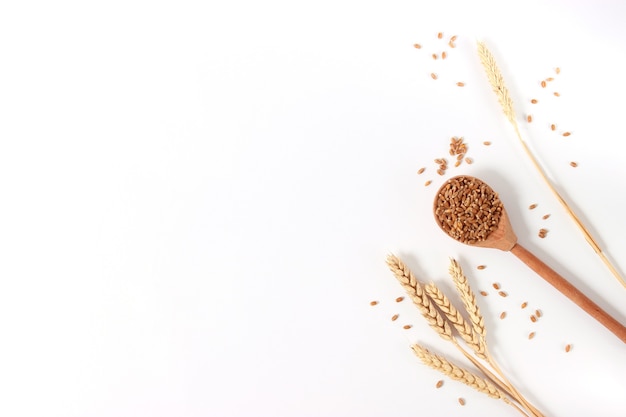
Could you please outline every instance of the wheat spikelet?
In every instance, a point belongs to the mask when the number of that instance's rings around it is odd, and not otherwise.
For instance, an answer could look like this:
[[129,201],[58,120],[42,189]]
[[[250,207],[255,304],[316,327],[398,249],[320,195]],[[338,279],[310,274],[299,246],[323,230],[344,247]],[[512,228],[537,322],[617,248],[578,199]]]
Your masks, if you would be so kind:
[[472,327],[464,318],[461,314],[450,302],[446,295],[434,284],[431,283],[425,286],[425,290],[432,301],[436,304],[439,309],[458,332],[461,337],[472,349],[479,358],[487,360],[485,343],[484,339],[477,334]]
[[411,346],[414,352],[424,364],[443,373],[453,379],[462,382],[471,387],[496,399],[503,399],[507,396],[488,380],[477,375],[465,369],[459,367],[450,362],[442,356],[434,354],[424,347],[417,344]]
[[449,272],[456,286],[458,292],[469,315],[474,331],[482,338],[484,343],[486,335],[486,331],[483,318],[476,302],[476,298],[470,287],[466,277],[457,261],[451,258],[450,261]]
[[488,80],[497,96],[503,111],[509,121],[516,127],[515,113],[513,107],[513,103],[501,73],[492,54],[491,53],[482,42],[478,42],[478,52],[481,63],[485,70]]
[[450,326],[446,319],[442,316],[423,289],[423,285],[417,280],[407,266],[398,258],[394,255],[388,255],[387,260],[387,265],[401,284],[414,303],[428,322],[431,327],[445,340],[452,340],[452,334]]

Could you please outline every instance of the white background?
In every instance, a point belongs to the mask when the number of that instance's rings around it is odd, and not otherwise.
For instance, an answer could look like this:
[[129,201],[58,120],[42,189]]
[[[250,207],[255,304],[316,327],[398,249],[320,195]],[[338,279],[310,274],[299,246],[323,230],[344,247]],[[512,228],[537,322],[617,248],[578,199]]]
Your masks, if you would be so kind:
[[[626,6],[620,1],[441,2],[437,1],[267,1],[211,1],[3,2],[0,17],[0,415],[10,417],[195,416],[516,416],[514,409],[449,379],[439,391],[433,387],[441,375],[420,363],[407,346],[416,340],[456,360],[460,356],[430,330],[408,301],[393,302],[403,292],[383,262],[390,251],[402,257],[423,281],[434,280],[453,297],[451,282],[446,273],[450,255],[460,260],[474,289],[491,292],[480,300],[492,353],[519,389],[548,416],[623,416],[626,411],[624,344],[520,263],[512,254],[463,246],[439,231],[430,213],[435,190],[447,176],[464,173],[480,176],[500,193],[521,242],[625,324],[626,290],[608,272],[532,168],[499,108],[476,57],[475,40],[484,40],[497,58],[513,96],[522,132],[561,192],[588,225],[624,275],[624,98],[626,94]],[[446,156],[450,136],[464,136],[475,164],[449,169],[445,178],[435,174],[434,158]],[[562,72],[546,90],[538,86],[558,65]],[[510,296],[499,298],[490,285],[498,281]],[[535,325],[527,317],[537,307],[545,314]],[[450,54],[445,61],[429,58],[444,49]],[[451,35],[459,36],[455,50],[445,46]],[[545,240],[536,236],[541,226],[550,230]],[[532,125],[523,121],[528,112],[535,116]]]

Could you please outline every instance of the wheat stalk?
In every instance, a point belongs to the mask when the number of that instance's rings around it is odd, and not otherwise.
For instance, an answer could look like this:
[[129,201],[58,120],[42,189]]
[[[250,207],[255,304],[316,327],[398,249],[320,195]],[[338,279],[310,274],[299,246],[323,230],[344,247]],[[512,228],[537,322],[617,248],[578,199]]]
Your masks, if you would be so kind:
[[461,314],[450,302],[446,295],[434,284],[430,282],[425,288],[426,293],[457,331],[461,337],[472,349],[479,358],[487,360],[486,351],[486,346],[484,338],[477,334],[474,330],[473,326],[468,323]]
[[418,281],[410,270],[399,258],[392,254],[387,256],[387,264],[391,271],[401,284],[414,303],[428,322],[431,327],[445,340],[452,340],[452,332],[450,326],[446,320],[437,309],[423,289],[423,284]]
[[467,279],[457,261],[451,258],[450,261],[449,272],[454,282],[462,301],[469,316],[474,330],[482,340],[483,346],[486,342],[486,330],[483,317],[477,304],[475,295],[470,287]]
[[541,166],[522,137],[517,123],[512,100],[501,73],[492,54],[483,42],[478,42],[477,45],[479,58],[494,92],[495,92],[499,102],[505,115],[513,127],[524,151],[539,174],[542,179],[576,225],[583,234],[587,242],[593,249],[617,280],[626,288],[626,281],[604,253],[589,231],[564,199],[558,192],[549,179]]

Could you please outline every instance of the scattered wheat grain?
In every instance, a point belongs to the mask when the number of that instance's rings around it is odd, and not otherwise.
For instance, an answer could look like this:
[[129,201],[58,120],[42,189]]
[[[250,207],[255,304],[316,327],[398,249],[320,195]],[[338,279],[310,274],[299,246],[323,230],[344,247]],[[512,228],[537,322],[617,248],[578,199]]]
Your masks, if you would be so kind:
[[456,167],[460,166],[461,162],[461,160],[457,160],[454,165]]
[[535,335],[535,332],[530,332],[528,336],[528,339],[533,339]]
[[579,165],[575,162],[573,161],[569,163],[571,164],[570,165],[573,167],[577,167]]
[[436,60],[438,59],[438,55],[434,53],[433,52],[432,57],[435,61]]
[[550,216],[550,214],[546,214],[541,218],[545,220],[549,218]]
[[569,132],[564,132],[562,135],[562,136],[567,137],[571,135],[571,133]]
[[500,287],[499,283],[493,283],[492,285],[494,289],[499,290],[500,288]]
[[426,168],[424,167],[423,167],[419,169],[417,173],[418,173],[418,175],[423,173],[424,172]]
[[533,323],[537,321],[537,319],[535,315],[531,315],[530,318],[531,322],[533,322]]
[[412,325],[408,324],[406,325],[405,326],[404,324],[403,329],[408,329],[412,328]]
[[438,77],[437,76],[435,73],[431,73],[431,78],[435,80],[437,80]]
[[459,397],[458,400],[458,401],[461,406],[465,406],[466,402],[464,398]]
[[466,156],[465,161],[468,164],[472,164],[473,162],[473,160],[471,158],[467,157]]
[[542,316],[542,311],[538,309],[535,312],[536,317],[539,318]]
[[442,39],[443,35],[442,31],[441,33],[440,31],[437,35],[438,40],[439,39]]
[[500,317],[499,315],[500,319],[504,319],[506,316],[506,312],[503,311],[500,315]]
[[539,101],[535,99],[531,99],[531,103],[533,104],[537,104],[538,102]]
[[477,269],[479,270],[483,270],[487,267],[484,265],[480,265],[476,267],[478,268]]
[[560,70],[561,71],[559,67],[555,68],[555,70],[556,74],[560,74]]
[[547,85],[545,80],[541,81],[541,87],[543,88],[547,87],[545,86]]
[[395,300],[396,302],[400,302],[404,300],[404,297],[400,296],[399,298],[398,296]]
[[523,302],[521,305],[522,310],[523,309],[526,308],[528,304],[527,302]]
[[466,86],[465,85],[465,83],[463,82],[457,82],[456,85],[460,87]]
[[425,182],[425,186],[429,186],[432,182],[433,181],[429,180]]
[[415,47],[413,48],[420,49],[421,49],[421,45],[416,43],[417,44],[412,45]]
[[570,352],[570,351],[572,347],[572,345],[571,344],[567,344],[565,347],[565,352]]
[[378,304],[378,301],[371,301],[370,304],[372,306],[374,306]]
[[399,317],[399,314],[394,314],[391,318],[392,321],[396,321]]
[[530,211],[531,210],[535,209],[535,208],[539,205],[535,203],[532,204],[528,207]]
[[441,54],[441,58],[444,59],[446,59],[447,55],[445,51],[444,50]]
[[482,296],[486,296],[489,294],[485,291],[480,291],[480,293]]
[[560,93],[556,92],[552,93],[555,95],[553,96],[560,97]]
[[503,297],[507,297],[508,295],[507,293],[503,291],[499,291],[498,294]]
[[436,387],[437,389],[441,388],[443,386],[444,382],[443,380],[439,380],[438,382],[437,380]]
[[556,125],[555,124],[551,124],[551,130],[554,131],[556,130]]
[[489,141],[485,141],[482,143],[486,146],[490,146],[491,144],[491,142]]
[[532,115],[528,115],[527,118],[527,122],[530,123],[531,123],[533,119],[532,120]]

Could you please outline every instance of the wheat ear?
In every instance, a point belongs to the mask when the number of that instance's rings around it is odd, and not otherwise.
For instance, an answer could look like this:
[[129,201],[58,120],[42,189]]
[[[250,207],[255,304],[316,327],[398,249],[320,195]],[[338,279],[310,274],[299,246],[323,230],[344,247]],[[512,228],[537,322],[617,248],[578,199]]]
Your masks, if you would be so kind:
[[493,90],[496,94],[499,102],[505,115],[511,124],[517,126],[513,104],[513,102],[507,89],[502,75],[491,52],[485,47],[484,43],[478,42],[478,52],[481,63],[483,66]]
[[460,265],[456,260],[451,258],[450,261],[449,271],[470,318],[474,330],[480,337],[483,348],[483,357],[500,376],[505,387],[515,399],[525,406],[535,416],[544,416],[535,407],[526,400],[508,380],[505,375],[491,356],[487,348],[486,341],[486,329],[484,324],[484,320],[477,304],[475,295],[471,289],[468,281]]
[[471,322],[474,330],[482,340],[483,347],[486,342],[486,329],[484,324],[484,320],[477,305],[475,295],[470,287],[467,279],[457,261],[451,258],[450,261],[449,272],[454,282],[458,292],[462,300]]
[[418,344],[411,345],[411,347],[415,354],[424,364],[443,373],[452,379],[459,381],[482,393],[488,395],[489,397],[502,400],[516,409],[524,416],[529,416],[524,411],[508,398],[506,394],[487,379],[481,377],[468,370],[457,366],[442,356],[432,353],[426,348]]
[[626,288],[626,281],[604,253],[589,231],[552,184],[541,166],[530,150],[528,146],[521,136],[513,107],[513,103],[501,73],[492,54],[483,42],[478,42],[477,46],[479,58],[487,76],[488,80],[497,96],[499,102],[505,115],[513,127],[524,151],[539,174],[542,179],[576,225],[583,234],[587,242],[593,249],[617,280]]
[[450,326],[445,318],[441,314],[430,300],[423,288],[423,284],[418,281],[408,267],[395,255],[392,254],[387,256],[387,264],[391,271],[401,284],[414,303],[428,322],[431,327],[445,340],[452,340],[452,332]]
[[479,358],[487,360],[485,342],[484,338],[477,334],[474,330],[473,326],[468,323],[457,309],[452,305],[447,297],[433,282],[425,286],[426,293],[457,331],[461,337],[472,349]]

